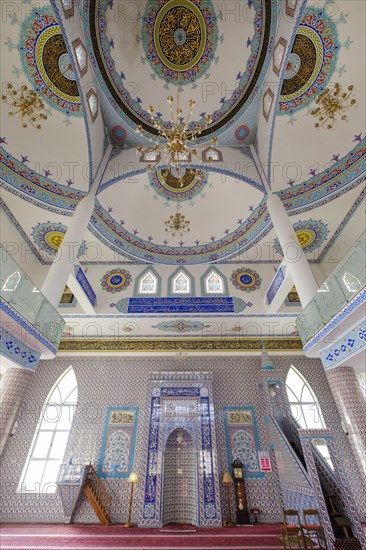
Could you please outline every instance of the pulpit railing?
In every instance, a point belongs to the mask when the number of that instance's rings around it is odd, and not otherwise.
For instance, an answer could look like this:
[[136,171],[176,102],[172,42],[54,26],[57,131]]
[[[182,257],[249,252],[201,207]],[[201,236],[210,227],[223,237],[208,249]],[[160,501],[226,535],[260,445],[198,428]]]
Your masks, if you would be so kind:
[[112,500],[98,476],[97,473],[92,464],[89,464],[88,469],[89,467],[86,483],[84,487],[84,492],[91,504],[99,520],[102,525],[108,526],[110,522],[111,502]]

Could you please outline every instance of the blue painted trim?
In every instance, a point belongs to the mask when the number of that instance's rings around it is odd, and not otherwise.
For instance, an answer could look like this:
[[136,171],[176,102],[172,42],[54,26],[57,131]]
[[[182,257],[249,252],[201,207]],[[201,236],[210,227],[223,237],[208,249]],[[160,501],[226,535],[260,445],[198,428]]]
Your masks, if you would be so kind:
[[[227,412],[230,410],[251,411],[252,415],[253,423],[254,437],[255,435],[256,452],[261,449],[258,432],[256,419],[255,410],[254,406],[225,406],[223,409],[224,415],[224,419],[225,435],[227,452],[228,468],[232,475],[232,458],[230,442],[229,429],[227,418]],[[266,474],[262,472],[255,473],[244,471],[244,478],[265,478]],[[257,453],[258,464],[260,469],[260,464],[259,459]]]
[[[57,0],[49,0],[53,9],[58,23],[61,29],[64,40],[73,68],[76,83],[78,87],[85,125],[89,158],[89,189],[91,188],[94,179],[93,168],[93,159],[91,139],[90,131],[87,114],[88,112],[86,103],[84,99],[83,88],[79,77],[78,66],[74,58],[74,50],[70,44],[68,38],[61,14],[57,5]],[[80,32],[79,30],[80,38],[82,35],[82,25],[80,25]],[[88,64],[90,69],[90,59]],[[88,71],[90,75],[92,73]]]
[[[236,179],[250,185],[259,191],[265,194],[265,189],[262,183],[254,181],[250,178],[244,176],[235,172],[208,164],[209,165],[201,164],[195,164],[193,163],[189,165],[192,168],[198,169],[205,170],[209,173],[216,173],[228,176]],[[146,172],[146,166],[126,173],[114,178],[100,184],[97,191],[97,195],[112,185],[128,178],[140,175]],[[163,165],[158,168],[166,168],[166,165]]]
[[364,288],[337,314],[333,317],[331,321],[324,326],[317,334],[306,343],[303,347],[305,353],[310,350],[340,323],[344,319],[362,304],[366,301],[366,288]]
[[[204,296],[229,296],[228,282],[226,277],[218,268],[214,266],[210,266],[203,274],[200,279],[201,295]],[[223,293],[210,293],[206,291],[206,287],[205,280],[211,272],[215,272],[223,281]]]
[[[110,406],[107,410],[107,414],[104,429],[99,460],[98,465],[98,476],[101,478],[115,479],[128,478],[130,474],[133,470],[133,466],[135,449],[135,444],[138,420],[138,406],[120,407],[116,407]],[[102,473],[102,468],[105,450],[106,450],[106,441],[108,432],[109,420],[111,411],[131,411],[131,410],[135,411],[135,422],[133,428],[133,433],[129,457],[129,463],[128,472],[119,474],[115,473],[110,475]],[[122,425],[120,429],[123,429]]]
[[0,310],[4,311],[8,315],[17,323],[41,343],[47,347],[52,353],[57,354],[57,347],[47,339],[32,325],[21,315],[7,302],[5,302],[0,296]]
[[82,268],[80,266],[76,271],[76,279],[92,306],[95,306],[96,302],[96,295],[85,274]]
[[364,188],[361,192],[352,206],[343,219],[331,238],[328,242],[319,256],[317,261],[320,263],[325,258],[340,235],[349,221],[363,201],[366,195],[366,189]]
[[48,265],[52,264],[52,261],[47,262],[43,259],[34,245],[22,228],[10,210],[1,197],[0,198],[0,207],[18,232],[23,240],[29,247],[31,251],[37,260],[43,265]]
[[[135,278],[133,293],[133,297],[160,297],[162,288],[162,278],[153,266],[149,266],[144,269],[139,276]],[[156,293],[152,294],[143,293],[139,292],[140,281],[148,272],[152,272],[157,279],[157,288]]]
[[[307,4],[307,0],[302,0],[302,4],[300,8],[299,7],[299,12],[290,40],[288,40],[286,56],[283,61],[282,65],[280,78],[278,80],[277,90],[275,98],[272,105],[273,113],[272,124],[270,134],[268,153],[267,163],[267,179],[271,188],[271,169],[272,153],[273,143],[277,113],[277,108],[282,88],[284,77],[286,70],[287,60],[292,50],[299,24],[300,24],[305,9]],[[275,75],[272,69],[272,76],[274,79]]]
[[[188,269],[182,266],[174,270],[172,274],[168,277],[167,284],[168,284],[167,291],[167,297],[175,298],[176,297],[195,297],[195,279],[193,275],[188,271]],[[174,279],[181,271],[186,275],[190,282],[190,293],[175,293],[173,290],[173,285]]]

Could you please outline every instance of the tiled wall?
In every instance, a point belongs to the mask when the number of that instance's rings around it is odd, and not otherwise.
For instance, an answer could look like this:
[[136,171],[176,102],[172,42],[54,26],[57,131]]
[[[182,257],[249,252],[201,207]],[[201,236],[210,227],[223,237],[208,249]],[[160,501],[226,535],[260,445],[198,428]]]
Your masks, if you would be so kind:
[[[213,372],[214,403],[220,480],[227,467],[227,456],[223,414],[224,406],[254,406],[261,449],[267,451],[269,444],[261,396],[256,377],[260,364],[260,357],[249,356],[227,357],[204,356],[187,358],[183,361],[178,361],[173,357],[75,357],[60,357],[51,361],[41,361],[32,381],[18,424],[17,429],[4,453],[0,466],[2,507],[0,521],[63,521],[62,508],[58,497],[54,495],[17,495],[16,490],[43,404],[51,388],[62,372],[72,364],[78,381],[79,401],[70,442],[77,456],[86,462],[91,459],[97,464],[102,441],[106,413],[109,406],[139,406],[139,414],[133,467],[140,475],[141,480],[145,474],[143,438],[148,415],[146,404],[146,390],[149,373],[160,371]],[[275,356],[273,360],[274,366],[286,372],[291,363],[308,379],[319,400],[327,427],[335,434],[339,453],[349,472],[349,482],[361,515],[366,518],[365,491],[360,482],[348,442],[341,428],[338,414],[320,361],[297,356]],[[279,521],[282,517],[279,493],[274,474],[270,473],[264,478],[246,480],[249,507],[257,507],[261,509],[260,521]],[[112,497],[112,522],[125,522],[127,518],[129,485],[126,479],[105,479],[104,483]],[[77,507],[74,518],[75,522],[95,522],[96,518],[87,501],[83,497]],[[140,481],[137,485],[134,499],[133,520],[137,519],[138,505],[142,497],[144,483]],[[225,516],[226,504],[225,493],[221,490],[223,518]]]

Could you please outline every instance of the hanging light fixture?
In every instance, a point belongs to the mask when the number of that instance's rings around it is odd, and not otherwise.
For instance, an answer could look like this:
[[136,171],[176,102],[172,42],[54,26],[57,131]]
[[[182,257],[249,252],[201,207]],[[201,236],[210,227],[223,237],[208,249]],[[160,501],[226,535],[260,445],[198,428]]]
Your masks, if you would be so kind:
[[29,122],[35,129],[41,129],[40,121],[48,119],[44,111],[45,107],[43,102],[35,91],[31,90],[24,84],[22,84],[19,91],[16,90],[12,84],[8,83],[6,87],[5,94],[2,95],[2,101],[12,107],[14,109],[7,114],[10,116],[16,116],[20,118],[22,123],[22,128],[27,128]]
[[[172,96],[167,96],[167,102],[169,106],[170,116],[170,127],[161,120],[153,106],[149,106],[148,111],[152,119],[153,126],[157,130],[158,136],[154,139],[143,129],[142,125],[138,125],[135,130],[136,133],[145,137],[154,144],[146,149],[141,146],[137,147],[137,152],[140,156],[140,162],[146,162],[148,172],[160,165],[164,165],[169,167],[175,177],[183,177],[186,169],[185,165],[190,164],[195,157],[202,162],[222,162],[223,159],[221,151],[213,147],[217,142],[217,137],[212,138],[209,146],[197,144],[195,140],[202,132],[207,129],[212,121],[211,115],[205,116],[203,125],[197,125],[194,129],[188,130],[189,123],[195,104],[194,99],[189,99],[189,110],[187,115],[183,118],[183,112],[179,105],[179,94],[180,86],[178,81],[176,106],[174,108],[174,100]],[[197,147],[207,147],[200,153],[198,152]]]
[[182,238],[185,233],[190,231],[190,222],[184,215],[179,212],[178,208],[178,201],[177,204],[177,210],[175,215],[170,215],[168,219],[164,222],[166,227],[164,231],[171,233],[173,237],[178,233]]

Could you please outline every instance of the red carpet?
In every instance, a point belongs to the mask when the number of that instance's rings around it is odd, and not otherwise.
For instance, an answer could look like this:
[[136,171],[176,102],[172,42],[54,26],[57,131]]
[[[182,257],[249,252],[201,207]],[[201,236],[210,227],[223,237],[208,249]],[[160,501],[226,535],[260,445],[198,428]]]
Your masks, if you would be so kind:
[[253,550],[257,549],[270,550],[280,550],[284,548],[278,537],[280,530],[279,525],[259,525],[252,527],[238,527],[230,529],[219,528],[211,529],[198,527],[196,532],[179,533],[174,531],[161,533],[159,529],[146,529],[138,528],[124,529],[122,525],[113,525],[107,528],[99,525],[74,524],[70,525],[24,524],[2,524],[0,528],[0,548],[18,550],[120,550],[124,549],[135,550],[190,550],[194,549],[223,550]]

